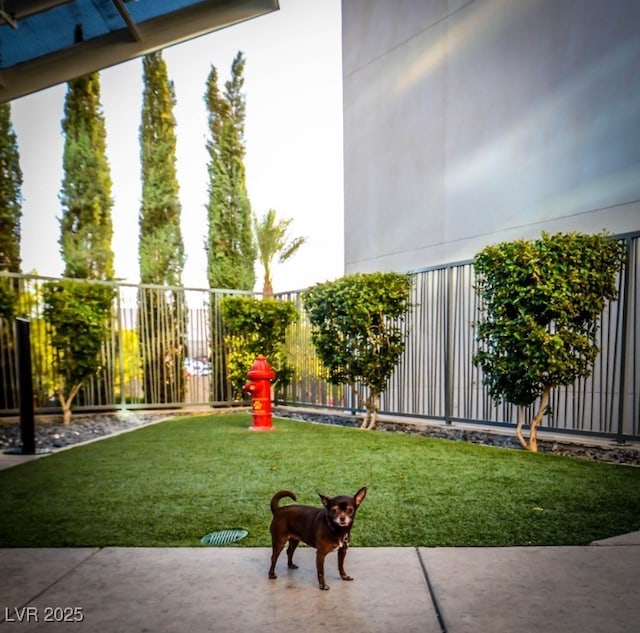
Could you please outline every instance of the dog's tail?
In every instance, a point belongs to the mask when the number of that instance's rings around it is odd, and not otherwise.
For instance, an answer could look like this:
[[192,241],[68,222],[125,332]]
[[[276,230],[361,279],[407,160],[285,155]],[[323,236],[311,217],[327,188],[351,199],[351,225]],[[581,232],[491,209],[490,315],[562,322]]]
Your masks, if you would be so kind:
[[296,496],[293,492],[286,490],[281,490],[274,495],[271,501],[270,505],[272,513],[275,514],[278,508],[278,503],[281,498],[288,497],[295,501],[297,500]]

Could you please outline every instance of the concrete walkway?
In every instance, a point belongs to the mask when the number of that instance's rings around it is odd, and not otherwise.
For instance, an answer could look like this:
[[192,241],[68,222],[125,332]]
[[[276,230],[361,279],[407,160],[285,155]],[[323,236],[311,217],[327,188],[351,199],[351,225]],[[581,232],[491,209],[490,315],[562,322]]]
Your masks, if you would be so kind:
[[330,591],[320,591],[317,586],[313,549],[303,547],[296,553],[299,570],[288,570],[284,553],[277,565],[278,580],[267,580],[270,551],[265,548],[134,548],[0,549],[0,631],[21,631],[116,633],[235,633],[272,632],[287,633],[339,631],[343,633],[463,633],[556,633],[630,633],[640,630],[640,601],[637,594],[640,571],[640,533],[624,537],[601,542],[599,547],[499,548],[351,548],[347,557],[346,570],[356,579],[349,583],[339,579],[335,554],[328,556],[326,570]]

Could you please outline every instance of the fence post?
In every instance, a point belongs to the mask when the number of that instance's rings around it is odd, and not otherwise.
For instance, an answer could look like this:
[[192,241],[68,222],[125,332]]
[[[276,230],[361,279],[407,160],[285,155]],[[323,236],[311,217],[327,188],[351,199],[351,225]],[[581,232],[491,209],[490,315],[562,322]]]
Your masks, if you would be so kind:
[[126,408],[125,379],[124,354],[124,342],[122,316],[122,309],[121,300],[122,286],[118,285],[117,289],[116,304],[117,313],[116,315],[118,332],[117,333],[118,358],[119,360],[120,400],[120,409],[125,412]]
[[444,307],[445,311],[444,326],[444,335],[445,339],[444,348],[444,374],[445,406],[444,415],[446,424],[452,424],[453,386],[453,339],[454,333],[451,321],[453,310],[453,293],[452,289],[453,281],[453,266],[448,266],[445,270],[445,296]]
[[627,367],[626,362],[627,336],[629,325],[628,315],[631,307],[631,250],[632,246],[630,238],[625,238],[626,251],[625,260],[622,271],[624,282],[619,298],[622,303],[622,322],[620,379],[618,420],[616,438],[616,444],[625,445],[624,427],[626,390],[626,381]]
[[20,414],[20,422],[22,446],[22,454],[32,455],[36,453],[35,446],[35,433],[31,355],[30,334],[30,322],[22,318],[16,318],[16,354],[17,358]]

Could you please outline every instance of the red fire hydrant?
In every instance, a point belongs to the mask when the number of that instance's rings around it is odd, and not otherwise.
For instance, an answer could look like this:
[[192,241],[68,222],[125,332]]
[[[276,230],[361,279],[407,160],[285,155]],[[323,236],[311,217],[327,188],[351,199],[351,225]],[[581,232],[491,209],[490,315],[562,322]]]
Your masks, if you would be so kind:
[[253,426],[248,430],[261,431],[276,430],[272,425],[271,398],[271,382],[275,377],[275,373],[263,355],[258,355],[251,369],[247,374],[249,382],[243,386],[243,390],[251,394],[252,404]]

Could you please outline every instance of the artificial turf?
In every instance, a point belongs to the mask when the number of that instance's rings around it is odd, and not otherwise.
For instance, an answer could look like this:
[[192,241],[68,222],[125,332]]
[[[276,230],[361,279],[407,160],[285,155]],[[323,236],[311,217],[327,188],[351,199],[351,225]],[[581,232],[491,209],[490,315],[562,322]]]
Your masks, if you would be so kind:
[[296,492],[299,503],[319,505],[318,491],[328,495],[352,494],[364,484],[369,492],[359,511],[352,536],[353,546],[458,546],[585,545],[594,540],[640,529],[640,468],[386,432],[375,432],[280,419],[273,420],[277,430],[269,433],[248,432],[251,416],[243,414],[180,417],[0,471],[0,547],[86,546],[199,546],[201,537],[214,530],[243,527],[250,533],[238,546],[269,546],[270,497],[281,488]]

